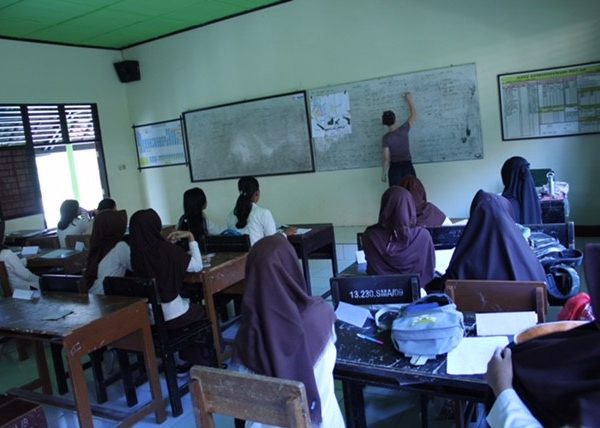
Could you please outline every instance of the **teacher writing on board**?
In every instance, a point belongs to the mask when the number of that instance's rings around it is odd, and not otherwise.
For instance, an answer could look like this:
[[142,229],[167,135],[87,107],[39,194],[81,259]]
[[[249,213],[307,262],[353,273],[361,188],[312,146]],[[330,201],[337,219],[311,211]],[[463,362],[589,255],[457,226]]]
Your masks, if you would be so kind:
[[412,175],[416,177],[416,173],[412,163],[409,142],[409,132],[413,125],[416,119],[416,110],[411,92],[406,92],[404,95],[409,108],[409,118],[400,127],[396,123],[396,117],[393,111],[384,111],[382,115],[382,123],[390,129],[383,137],[382,141],[383,145],[382,183],[388,181],[390,186],[398,185],[403,176]]

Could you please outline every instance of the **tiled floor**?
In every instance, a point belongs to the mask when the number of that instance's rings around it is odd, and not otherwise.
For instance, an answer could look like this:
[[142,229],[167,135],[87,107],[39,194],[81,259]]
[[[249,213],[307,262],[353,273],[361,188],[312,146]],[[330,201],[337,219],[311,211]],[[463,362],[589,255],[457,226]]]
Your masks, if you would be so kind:
[[[365,392],[368,427],[380,428],[403,427],[420,427],[420,417],[418,409],[418,397],[401,391],[393,391],[372,388]],[[0,346],[0,392],[5,391],[30,379],[36,369],[33,358],[23,362],[18,362],[13,343]],[[339,271],[355,261],[356,243],[356,232],[364,231],[364,227],[335,228]],[[310,261],[311,278],[314,295],[320,295],[329,289],[329,279],[332,274],[330,261],[325,260]],[[170,407],[167,400],[165,402],[168,418],[160,427],[169,428],[194,427],[195,423],[189,394],[183,398],[184,413],[175,419],[170,414]],[[48,407],[44,408],[50,428],[69,428],[78,426],[75,412]],[[454,425],[450,420],[438,419],[444,400],[433,400],[429,407],[430,427],[450,427]],[[109,402],[111,406],[126,408],[121,386],[118,382],[109,389]],[[138,397],[141,404],[150,398],[147,384],[138,388]],[[217,428],[234,428],[232,418],[218,417]],[[95,418],[95,427],[114,427],[115,422]],[[136,426],[143,427],[156,426],[152,415]],[[587,242],[600,242],[597,238],[584,239],[578,238],[577,247],[582,249]],[[551,308],[549,319],[554,320],[558,312],[558,308]],[[343,403],[340,384],[336,392],[343,410]],[[472,426],[485,426],[485,422],[479,421]],[[163,382],[163,396],[167,396],[166,387]],[[579,268],[583,284],[583,271]]]

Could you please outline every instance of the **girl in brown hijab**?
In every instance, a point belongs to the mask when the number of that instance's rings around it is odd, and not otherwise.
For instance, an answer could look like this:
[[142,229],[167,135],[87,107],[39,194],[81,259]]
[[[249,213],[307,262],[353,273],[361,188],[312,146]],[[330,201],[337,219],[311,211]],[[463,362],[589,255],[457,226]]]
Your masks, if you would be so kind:
[[444,225],[451,225],[452,223],[442,211],[435,205],[427,201],[426,191],[422,183],[416,176],[404,176],[398,185],[409,191],[413,198],[415,203],[417,219],[417,226],[428,227],[434,227]]
[[[167,328],[174,330],[184,328],[188,325],[205,317],[204,310],[200,305],[192,303],[181,297],[180,293],[186,271],[194,272],[202,269],[202,262],[198,245],[190,231],[178,231],[172,232],[166,241],[161,234],[162,224],[159,216],[153,209],[139,210],[130,218],[130,230],[131,264],[134,276],[155,279]],[[207,364],[208,351],[196,345],[190,347],[180,352],[180,358],[192,364]],[[191,255],[186,253],[183,249],[168,241],[176,241],[183,238],[188,238]]]
[[[106,210],[98,213],[94,220],[92,232],[90,239],[90,245],[85,274],[85,281],[87,286],[91,293],[102,293],[102,282],[105,276],[123,276],[130,267],[129,259],[130,255],[128,245],[122,241],[126,231],[127,225],[127,214],[125,210],[116,211],[110,210]],[[111,255],[103,262],[103,261],[110,252]],[[118,246],[117,250],[111,251]],[[122,257],[118,256],[123,253]],[[122,259],[121,263],[118,259]]]
[[377,275],[411,273],[420,274],[421,287],[424,288],[433,279],[435,267],[435,252],[431,236],[427,230],[416,225],[416,210],[414,200],[407,190],[398,186],[391,186],[382,196],[378,223],[367,228],[362,238],[364,250],[367,262],[367,273]]
[[240,365],[240,371],[248,370],[258,374],[300,381],[305,384],[311,419],[314,426],[329,428],[344,427],[344,422],[335,396],[332,372],[336,357],[333,327],[335,315],[331,306],[318,297],[308,296],[306,286],[294,249],[282,233],[260,239],[252,248],[247,259],[245,280],[246,286],[242,306],[242,323],[234,345],[234,362]]

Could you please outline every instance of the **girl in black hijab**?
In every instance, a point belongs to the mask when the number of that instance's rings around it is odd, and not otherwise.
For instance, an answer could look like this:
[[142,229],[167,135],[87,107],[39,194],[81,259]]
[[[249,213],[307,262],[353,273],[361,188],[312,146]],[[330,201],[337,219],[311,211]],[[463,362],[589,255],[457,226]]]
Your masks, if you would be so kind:
[[[167,329],[179,329],[205,317],[204,310],[200,305],[191,303],[186,299],[181,297],[180,292],[186,271],[194,272],[202,269],[202,262],[198,245],[190,231],[176,231],[171,233],[168,238],[169,242],[161,235],[162,224],[159,216],[153,209],[139,210],[131,216],[129,229],[130,233],[129,242],[131,249],[131,265],[134,276],[146,278],[155,278]],[[206,364],[205,350],[193,345],[180,352],[180,358],[192,364]],[[188,239],[191,255],[186,253],[183,249],[171,243],[181,239]]]
[[311,419],[314,426],[333,428],[344,427],[344,422],[334,392],[332,372],[336,356],[333,327],[335,316],[332,308],[322,298],[309,296],[306,291],[306,284],[298,263],[297,255],[285,236],[277,234],[262,239],[255,244],[248,255],[245,280],[246,286],[242,306],[242,323],[234,345],[234,360],[244,368],[258,374],[300,381],[305,384]]
[[456,247],[446,272],[446,278],[457,279],[503,280],[545,281],[545,273],[542,266],[515,224],[511,214],[511,205],[504,197],[494,194],[479,190],[475,196],[471,205],[470,217]]
[[504,187],[502,195],[509,200],[513,208],[513,212],[515,221],[520,224],[541,224],[541,205],[535,187],[533,178],[529,168],[529,163],[524,158],[516,156],[508,159],[501,168],[501,175]]

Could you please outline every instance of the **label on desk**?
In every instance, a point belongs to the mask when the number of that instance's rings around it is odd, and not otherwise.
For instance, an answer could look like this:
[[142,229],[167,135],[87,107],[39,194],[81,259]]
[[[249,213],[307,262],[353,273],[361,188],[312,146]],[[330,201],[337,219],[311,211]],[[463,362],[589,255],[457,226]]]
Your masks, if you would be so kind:
[[35,255],[37,254],[39,250],[39,246],[23,246],[20,254],[23,256]]
[[13,291],[12,298],[17,299],[28,300],[32,300],[35,295],[35,290],[14,289]]
[[336,315],[338,320],[351,324],[360,328],[362,328],[368,318],[372,318],[370,311],[368,309],[343,302],[339,302],[339,304],[336,310]]

